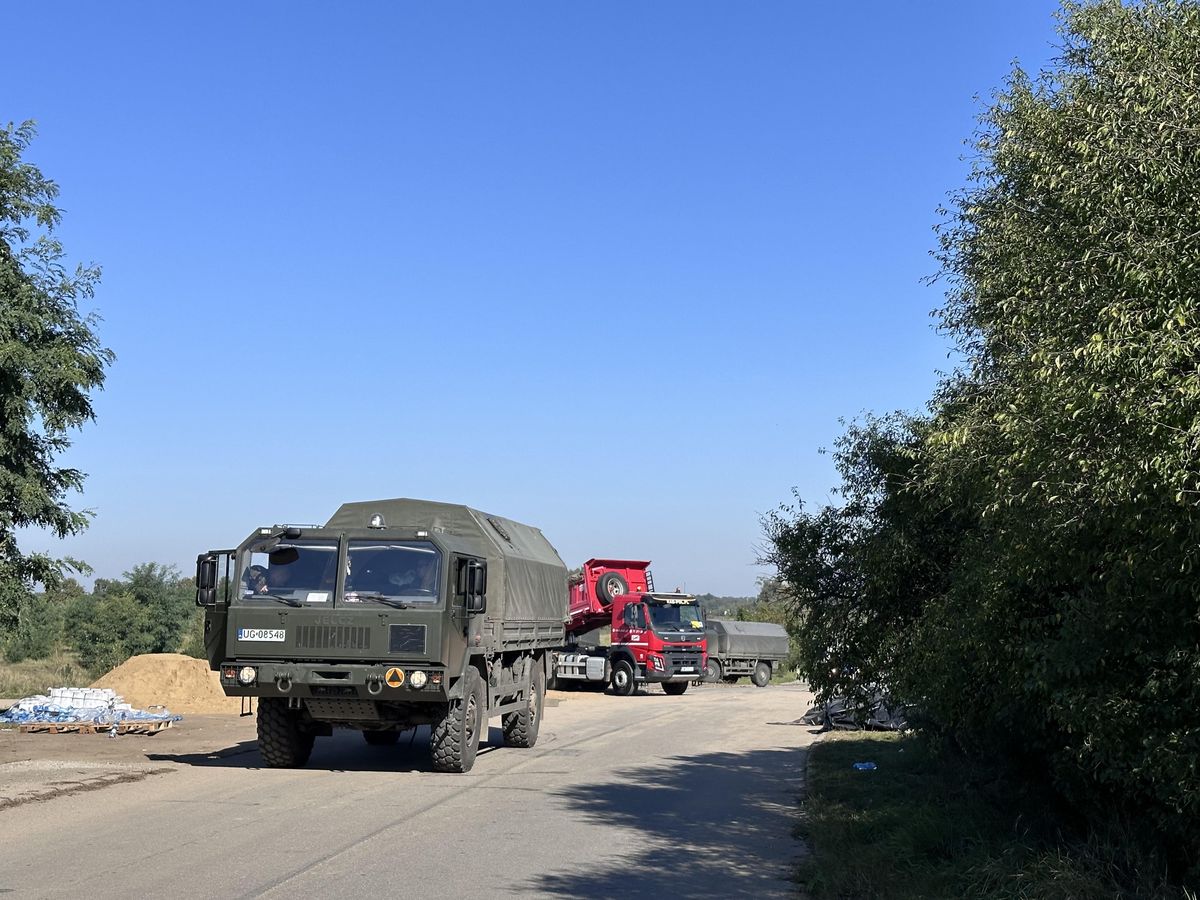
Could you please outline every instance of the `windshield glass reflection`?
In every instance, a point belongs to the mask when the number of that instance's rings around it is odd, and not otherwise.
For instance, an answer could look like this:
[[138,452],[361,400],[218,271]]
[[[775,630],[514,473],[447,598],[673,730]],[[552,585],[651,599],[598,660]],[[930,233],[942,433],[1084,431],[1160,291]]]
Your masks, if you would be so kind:
[[650,604],[649,608],[652,625],[657,630],[693,632],[703,631],[703,626],[699,605],[694,604],[668,604],[662,605]]
[[336,542],[303,542],[281,543],[275,538],[251,546],[242,554],[240,599],[244,602],[280,603],[296,606],[308,604],[328,603],[332,598],[335,586],[338,549]]
[[343,603],[380,603],[387,605],[433,604],[439,600],[440,553],[432,544],[422,542],[350,541],[348,549],[348,567],[345,592],[342,597]]

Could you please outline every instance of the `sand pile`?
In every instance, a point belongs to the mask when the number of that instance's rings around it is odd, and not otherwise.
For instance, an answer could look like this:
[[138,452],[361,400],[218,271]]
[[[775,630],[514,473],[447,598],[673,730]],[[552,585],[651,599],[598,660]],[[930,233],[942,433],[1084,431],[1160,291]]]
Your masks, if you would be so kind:
[[241,699],[225,697],[220,685],[218,674],[209,670],[207,661],[178,654],[146,654],[132,657],[97,680],[90,686],[112,689],[135,708],[145,709],[154,705],[165,706],[173,713],[194,715],[224,713],[237,714],[241,708]]

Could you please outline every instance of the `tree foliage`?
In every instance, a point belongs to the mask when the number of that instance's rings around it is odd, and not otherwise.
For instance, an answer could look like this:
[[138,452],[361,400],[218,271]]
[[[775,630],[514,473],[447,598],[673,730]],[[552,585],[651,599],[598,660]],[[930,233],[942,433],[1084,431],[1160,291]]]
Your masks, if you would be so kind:
[[195,589],[192,579],[182,577],[174,567],[146,562],[125,573],[121,580],[98,579],[91,594],[75,603],[68,618],[67,634],[81,664],[94,674],[100,674],[131,656],[146,653],[169,653],[191,648],[194,642],[189,632],[196,611],[194,603]]
[[32,123],[0,128],[0,633],[13,629],[20,606],[34,584],[53,585],[78,563],[68,559],[56,560],[44,554],[23,554],[17,545],[16,529],[39,526],[63,538],[84,530],[89,516],[66,505],[67,494],[81,489],[84,473],[56,463],[56,459],[69,445],[69,433],[94,417],[89,393],[101,387],[114,354],[102,347],[95,333],[96,316],[80,313],[79,300],[91,298],[99,277],[99,268],[80,265],[68,271],[61,243],[53,236],[61,214],[54,204],[59,188],[23,157],[34,134]]
[[930,726],[954,736],[963,747],[1002,752],[1049,775],[1082,809],[1125,808],[1153,823],[1185,859],[1200,859],[1200,414],[1200,84],[1200,4],[1195,0],[1066,2],[1061,15],[1062,54],[1052,69],[1034,78],[1017,69],[982,117],[971,179],[944,209],[937,253],[947,291],[939,321],[962,352],[963,366],[939,386],[927,417],[851,428],[838,450],[844,503],[814,511],[787,507],[765,521],[771,558],[795,589],[806,621],[806,664],[815,683],[828,690],[846,687],[821,669],[840,657],[921,707]]

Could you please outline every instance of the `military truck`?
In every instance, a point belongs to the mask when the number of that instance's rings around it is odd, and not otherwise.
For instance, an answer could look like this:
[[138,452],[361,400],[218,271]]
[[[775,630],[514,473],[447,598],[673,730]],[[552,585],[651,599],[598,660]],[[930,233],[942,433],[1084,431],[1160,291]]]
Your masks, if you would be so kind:
[[714,620],[706,622],[707,656],[704,673],[705,681],[735,683],[743,676],[749,676],[756,686],[763,687],[769,683],[774,669],[789,654],[789,641],[786,629],[774,623]]
[[568,573],[557,552],[538,529],[461,505],[406,499],[344,503],[324,526],[282,525],[258,528],[235,549],[202,553],[197,560],[197,603],[205,609],[205,643],[208,659],[227,696],[257,698],[258,747],[268,767],[300,767],[308,761],[316,737],[330,735],[335,727],[359,730],[369,745],[393,744],[404,731],[426,724],[431,726],[430,750],[435,771],[469,772],[489,717],[501,717],[506,745],[533,748],[538,736],[551,651],[563,645]]

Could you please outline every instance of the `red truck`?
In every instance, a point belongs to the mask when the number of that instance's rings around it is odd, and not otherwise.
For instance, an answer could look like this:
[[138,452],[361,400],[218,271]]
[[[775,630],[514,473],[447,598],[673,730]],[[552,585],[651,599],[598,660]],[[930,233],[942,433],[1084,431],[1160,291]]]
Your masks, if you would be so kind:
[[[689,594],[655,592],[649,561],[605,559],[590,559],[584,564],[581,576],[570,583],[567,626],[567,646],[555,654],[553,676],[559,684],[608,681],[615,695],[626,696],[635,692],[638,683],[660,683],[667,694],[679,695],[704,672],[706,661],[706,633],[697,599]],[[583,640],[587,634],[611,625],[611,641],[609,646]]]

